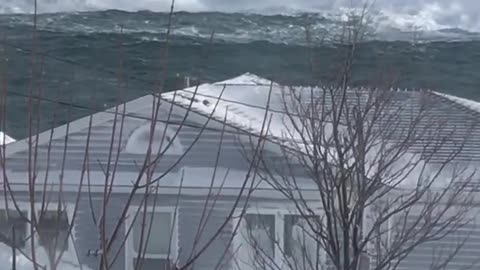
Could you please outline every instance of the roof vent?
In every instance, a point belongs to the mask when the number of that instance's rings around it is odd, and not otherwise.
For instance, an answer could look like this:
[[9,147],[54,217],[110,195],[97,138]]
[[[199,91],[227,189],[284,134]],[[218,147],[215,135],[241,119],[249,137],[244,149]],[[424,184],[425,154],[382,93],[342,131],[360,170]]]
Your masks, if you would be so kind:
[[210,101],[206,99],[204,99],[202,103],[206,106],[209,107],[210,105]]

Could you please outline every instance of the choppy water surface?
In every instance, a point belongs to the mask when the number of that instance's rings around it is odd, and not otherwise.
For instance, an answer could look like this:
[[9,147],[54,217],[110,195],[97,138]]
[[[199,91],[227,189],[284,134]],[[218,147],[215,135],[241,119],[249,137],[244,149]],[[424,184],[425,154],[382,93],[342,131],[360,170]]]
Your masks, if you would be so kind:
[[[339,50],[335,43],[335,36],[340,30],[342,15],[330,13],[295,13],[288,15],[207,12],[199,13],[177,12],[174,16],[168,62],[161,60],[169,14],[146,11],[132,12],[111,10],[85,12],[41,14],[38,19],[38,43],[32,44],[32,16],[23,14],[0,14],[1,53],[3,74],[7,75],[8,88],[11,93],[8,100],[7,133],[19,138],[27,134],[27,100],[20,95],[32,90],[30,84],[32,76],[40,82],[42,95],[48,98],[96,108],[102,108],[152,92],[155,84],[165,67],[170,79],[178,74],[198,77],[206,81],[215,81],[249,72],[287,83],[306,83],[312,81],[311,62],[313,55],[316,78],[327,78],[330,70],[335,66]],[[400,75],[395,83],[397,87],[432,88],[468,98],[480,99],[478,87],[480,83],[480,35],[472,30],[435,26],[415,31],[379,12],[368,30],[371,34],[360,47],[358,60],[355,66],[355,82],[361,84],[368,84],[378,78],[380,73]],[[41,129],[90,113],[84,109],[45,102],[39,112],[42,116]],[[307,46],[305,30],[307,24],[311,30],[314,48]],[[412,44],[413,36],[420,36],[416,45]],[[39,57],[32,59],[31,54],[33,48]],[[32,61],[36,62],[37,69],[32,73]],[[120,87],[119,78],[127,87]],[[52,112],[58,112],[54,118]]]

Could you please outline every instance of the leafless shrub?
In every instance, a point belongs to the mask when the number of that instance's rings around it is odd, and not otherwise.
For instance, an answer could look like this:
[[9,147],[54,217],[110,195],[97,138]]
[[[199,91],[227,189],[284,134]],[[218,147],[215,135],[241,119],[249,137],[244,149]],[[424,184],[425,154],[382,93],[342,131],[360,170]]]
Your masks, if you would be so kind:
[[244,222],[243,243],[247,247],[238,258],[240,269],[406,269],[447,269],[452,263],[462,269],[476,266],[477,258],[460,257],[465,261],[454,261],[468,241],[475,223],[475,201],[473,195],[475,168],[460,158],[469,133],[475,126],[474,121],[459,128],[446,117],[435,113],[436,96],[428,91],[397,92],[389,88],[391,82],[385,82],[377,88],[350,88],[357,47],[363,38],[365,12],[345,25],[345,31],[341,34],[339,50],[344,53],[343,60],[336,66],[334,79],[321,87],[276,87],[283,112],[266,109],[270,119],[277,119],[277,124],[283,127],[283,134],[274,134],[283,159],[277,160],[263,155],[260,169],[262,179],[288,199],[290,208],[282,211],[280,219],[278,214],[252,210],[252,214],[245,214],[239,222]]
[[[208,238],[204,235],[222,191],[225,180],[218,182],[219,161],[226,127],[225,122],[217,133],[219,139],[216,159],[210,181],[202,198],[200,220],[196,227],[191,251],[178,246],[176,238],[176,225],[184,196],[184,178],[180,169],[179,177],[174,185],[163,184],[172,180],[172,176],[208,127],[219,101],[209,104],[213,111],[201,125],[195,127],[197,132],[190,145],[172,157],[169,153],[175,149],[178,135],[189,126],[189,120],[199,87],[194,88],[189,105],[182,108],[183,116],[179,118],[174,113],[178,108],[174,101],[179,97],[174,94],[173,102],[164,100],[162,94],[168,63],[168,50],[174,5],[172,0],[167,37],[161,52],[162,69],[165,73],[160,75],[156,87],[157,91],[149,97],[151,113],[140,115],[131,112],[128,104],[121,104],[105,111],[96,108],[93,96],[90,109],[95,113],[82,119],[45,132],[40,132],[42,102],[47,101],[42,90],[43,64],[45,60],[37,54],[36,18],[37,4],[35,0],[32,46],[31,82],[28,96],[28,139],[1,148],[0,159],[3,192],[0,214],[0,241],[6,246],[12,269],[23,267],[38,269],[62,269],[69,267],[81,269],[85,267],[78,259],[87,256],[96,258],[98,269],[116,269],[121,266],[130,269],[193,269],[192,265],[201,257],[223,232],[238,209],[243,208],[254,187],[252,183],[258,168],[259,156],[255,154],[241,186],[217,229]],[[146,146],[139,160],[131,160],[129,166],[136,165],[136,170],[129,172],[127,181],[120,169],[127,135],[127,125],[131,119],[141,122],[140,126],[146,126],[146,136],[141,134]],[[118,100],[123,102],[123,95],[128,84],[123,69],[123,55],[120,51],[118,77]],[[7,119],[6,110],[7,86],[2,73],[1,96],[0,103],[3,128]],[[92,225],[91,235],[75,236],[75,229],[83,225],[87,218]],[[78,242],[79,238],[92,237],[98,240],[97,245],[86,251]],[[106,134],[104,144],[99,146],[97,124],[102,121],[109,121],[108,129],[100,131]],[[11,161],[20,158],[25,164],[19,171],[12,168]],[[96,146],[106,148],[106,157],[100,158],[94,154]],[[156,212],[165,205],[164,198],[175,198],[168,203],[171,212]],[[264,141],[258,139],[255,152],[260,152]],[[220,256],[216,268],[220,268],[226,256]],[[79,162],[80,168],[70,168],[74,162]],[[134,254],[126,262],[127,252]],[[186,258],[180,262],[180,252]],[[82,133],[81,139],[72,135]],[[69,108],[77,105],[70,101]],[[268,128],[264,122],[262,130]],[[228,171],[222,178],[228,178]]]

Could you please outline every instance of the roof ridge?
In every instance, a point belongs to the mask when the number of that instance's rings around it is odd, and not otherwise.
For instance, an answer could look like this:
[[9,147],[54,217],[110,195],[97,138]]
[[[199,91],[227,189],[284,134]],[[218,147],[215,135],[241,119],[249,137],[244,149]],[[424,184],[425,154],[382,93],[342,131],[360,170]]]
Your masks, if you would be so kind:
[[454,106],[458,107],[475,115],[480,115],[480,102],[479,102],[469,99],[464,98],[449,94],[439,92],[435,91],[430,91],[431,94]]
[[261,77],[255,74],[248,72],[247,72],[238,76],[222,81],[211,83],[213,85],[225,85],[223,84],[232,85],[271,85],[272,83],[276,84],[273,81],[266,78]]

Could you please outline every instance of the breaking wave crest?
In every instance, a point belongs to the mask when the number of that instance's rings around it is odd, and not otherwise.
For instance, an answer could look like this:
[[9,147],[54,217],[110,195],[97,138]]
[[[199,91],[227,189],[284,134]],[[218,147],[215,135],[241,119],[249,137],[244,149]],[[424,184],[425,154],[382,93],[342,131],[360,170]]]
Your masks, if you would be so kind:
[[[282,0],[266,0],[262,1],[244,0],[235,1],[205,0],[177,0],[175,9],[188,11],[175,13],[174,35],[198,38],[209,38],[213,30],[217,40],[240,43],[263,41],[281,44],[304,44],[306,39],[305,34],[305,25],[309,25],[314,37],[332,39],[339,32],[347,14],[358,12],[359,8],[345,8],[347,0],[334,0],[318,1],[300,0],[293,4],[286,4],[284,8],[277,8]],[[115,33],[123,29],[125,33],[139,34],[143,40],[161,40],[160,35],[164,34],[168,19],[166,12],[170,7],[170,0],[38,0],[40,15],[39,25],[42,30],[60,31],[71,33]],[[370,21],[368,32],[373,34],[370,39],[389,41],[410,41],[415,38],[419,41],[467,41],[480,39],[480,15],[470,14],[466,8],[468,0],[458,0],[453,4],[437,4],[444,1],[425,0],[416,8],[416,1],[402,0],[377,0],[378,4],[369,12]],[[31,18],[27,14],[32,12],[32,0],[2,0],[0,6],[0,23],[27,25],[31,23]],[[321,6],[315,2],[324,2]]]

